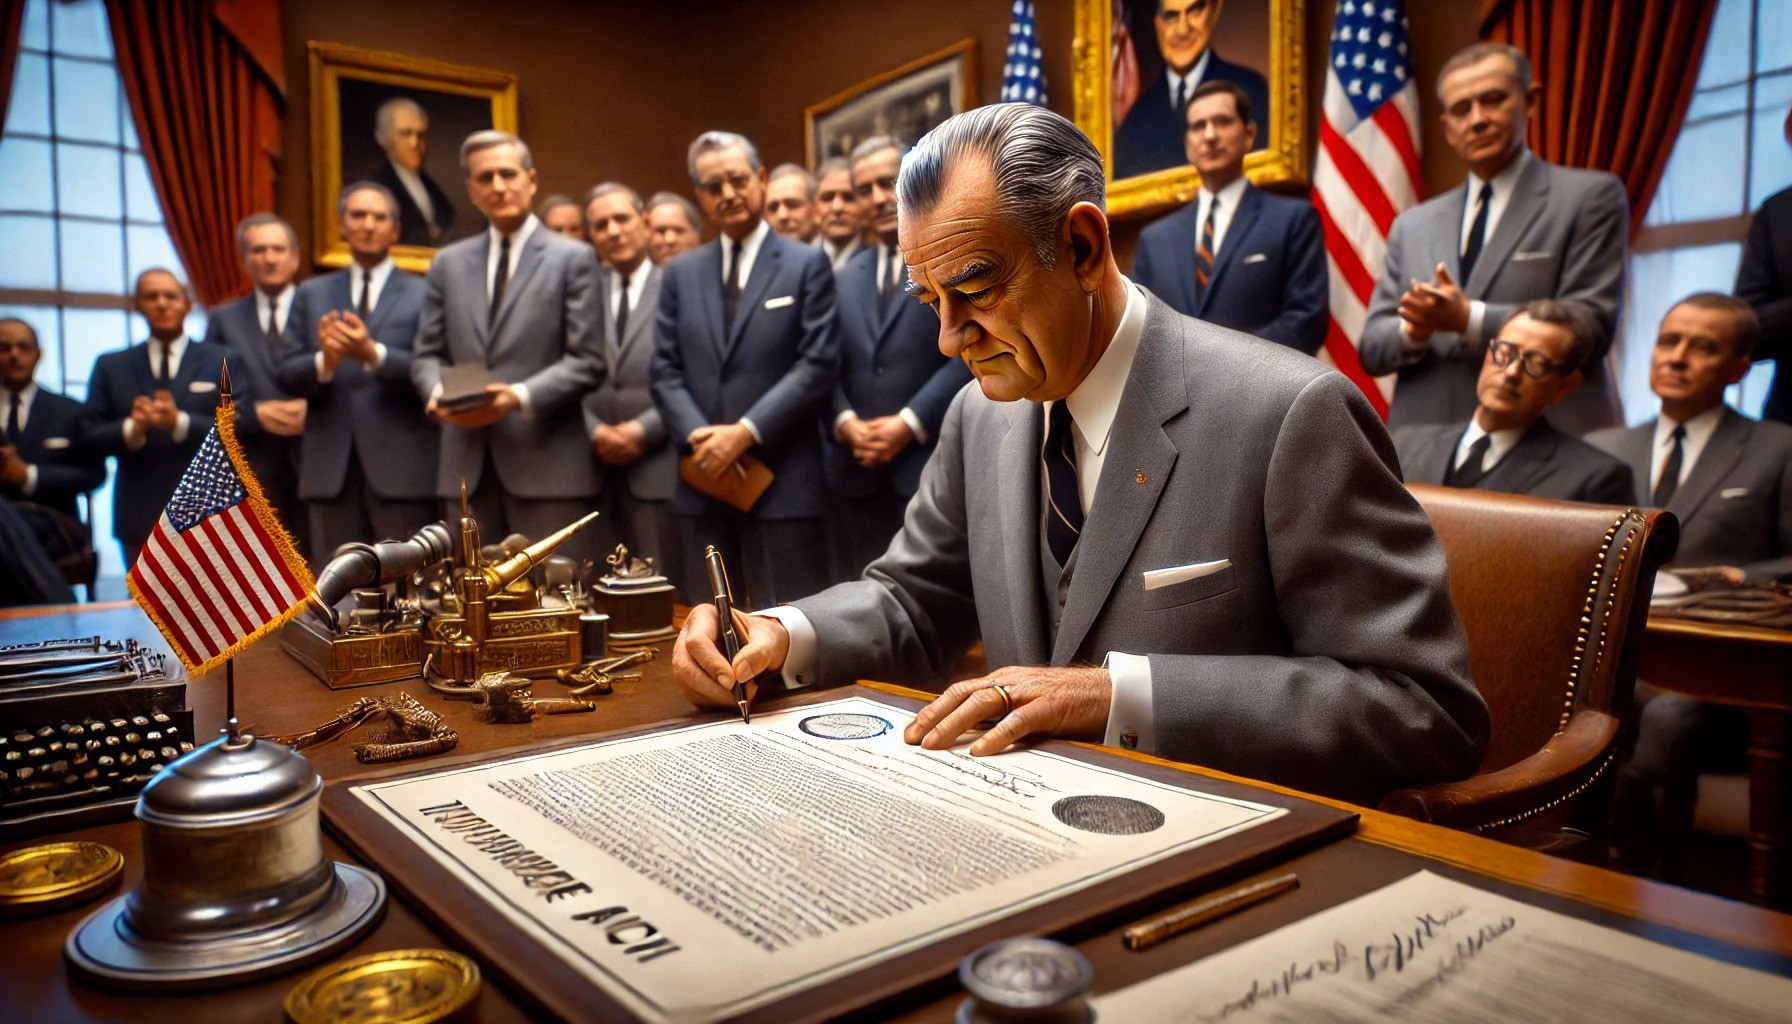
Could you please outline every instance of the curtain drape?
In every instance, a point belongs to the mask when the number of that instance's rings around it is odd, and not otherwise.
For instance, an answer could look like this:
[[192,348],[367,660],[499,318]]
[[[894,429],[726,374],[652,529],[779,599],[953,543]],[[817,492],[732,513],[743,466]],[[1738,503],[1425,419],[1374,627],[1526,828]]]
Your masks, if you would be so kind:
[[9,107],[10,97],[20,46],[23,15],[27,0],[0,0],[0,127],[2,127]]
[[1539,105],[1527,128],[1531,150],[1554,164],[1610,171],[1624,182],[1629,203],[1631,236],[1635,237],[1654,195],[1692,96],[1717,0],[1482,0],[1481,38],[1521,47],[1533,62],[1533,78],[1544,87]]
[[277,5],[269,0],[254,17],[242,18],[242,8],[228,0],[159,0],[155,3],[105,0],[121,78],[172,241],[189,274],[198,300],[208,307],[246,291],[250,285],[235,248],[234,227],[245,215],[274,208],[284,102],[283,77],[276,62],[282,52]]

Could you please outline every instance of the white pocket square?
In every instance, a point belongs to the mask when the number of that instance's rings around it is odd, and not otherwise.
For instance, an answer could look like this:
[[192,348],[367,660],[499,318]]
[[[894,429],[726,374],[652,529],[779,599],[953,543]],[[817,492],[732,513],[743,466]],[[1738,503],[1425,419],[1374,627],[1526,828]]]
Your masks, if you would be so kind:
[[1244,258],[1243,263],[1247,265],[1256,263],[1265,262],[1268,258],[1266,253],[1256,253],[1248,255]]
[[214,391],[218,390],[218,386],[215,382],[207,381],[194,381],[189,384],[189,391],[193,393],[202,393]]
[[43,440],[43,447],[47,450],[60,450],[69,448],[71,444],[70,440],[65,437],[50,437]]
[[1731,499],[1743,497],[1749,493],[1749,489],[1745,487],[1734,487],[1723,489],[1720,493],[1721,499]]
[[1231,565],[1229,558],[1146,571],[1142,573],[1144,589],[1148,591],[1210,575],[1227,568]]
[[1511,260],[1515,262],[1546,259],[1551,257],[1552,253],[1545,250],[1536,250],[1534,251],[1518,251],[1513,253]]
[[794,302],[794,296],[789,295],[767,300],[764,304],[764,309],[769,310],[777,309],[792,305]]

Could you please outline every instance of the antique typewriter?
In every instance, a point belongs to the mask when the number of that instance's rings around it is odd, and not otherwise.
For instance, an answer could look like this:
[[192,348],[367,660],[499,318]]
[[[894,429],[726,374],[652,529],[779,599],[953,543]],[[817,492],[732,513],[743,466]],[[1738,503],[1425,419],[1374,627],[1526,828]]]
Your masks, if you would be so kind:
[[0,646],[0,840],[129,816],[137,794],[161,768],[194,748],[193,713],[187,705],[185,671],[165,652],[140,645],[134,640],[115,641],[94,637]]

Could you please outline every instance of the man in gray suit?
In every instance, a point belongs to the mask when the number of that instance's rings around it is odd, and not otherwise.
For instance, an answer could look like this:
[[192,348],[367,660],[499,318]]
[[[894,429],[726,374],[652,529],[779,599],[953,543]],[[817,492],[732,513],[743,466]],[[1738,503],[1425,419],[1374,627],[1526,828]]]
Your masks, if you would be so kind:
[[[1715,293],[1699,293],[1682,300],[1664,317],[1652,355],[1650,384],[1662,402],[1660,418],[1635,427],[1602,431],[1588,438],[1630,465],[1636,481],[1635,501],[1671,511],[1680,520],[1680,540],[1670,570],[1716,576],[1726,585],[1792,580],[1792,426],[1746,418],[1724,405],[1724,391],[1748,372],[1761,321],[1746,301]],[[1618,818],[1613,840],[1629,870],[1650,871],[1660,843],[1665,878],[1674,879],[1692,818],[1697,776],[1711,753],[1742,750],[1745,725],[1740,709],[1706,706],[1690,698],[1661,692],[1638,682],[1639,726],[1633,757],[1618,775]]]
[[659,571],[675,583],[680,579],[674,556],[677,546],[671,506],[677,479],[674,449],[649,390],[649,374],[655,342],[654,322],[659,300],[661,270],[648,259],[649,236],[642,197],[626,185],[608,181],[593,188],[585,197],[585,218],[591,238],[604,265],[603,334],[609,372],[603,384],[583,399],[584,420],[602,479],[598,505],[604,514],[594,526],[600,550],[609,551],[624,541],[635,556],[654,558]]
[[685,594],[708,594],[702,554],[711,543],[723,553],[747,608],[765,608],[813,591],[828,582],[823,520],[826,510],[818,420],[833,394],[839,362],[834,276],[821,250],[774,234],[763,217],[766,172],[750,140],[730,132],[705,132],[690,145],[687,167],[707,218],[721,229],[721,238],[663,267],[655,353],[651,369],[652,394],[670,433],[693,456],[695,471],[719,482],[723,474],[745,473],[738,460],[749,453],[765,463],[775,478],[748,511],[742,513],[680,481],[675,499]]
[[[544,229],[531,211],[536,186],[531,154],[523,141],[508,133],[488,130],[473,133],[463,143],[460,156],[470,200],[489,220],[488,230],[440,250],[430,268],[412,365],[412,380],[431,417],[444,425],[436,490],[455,516],[463,480],[487,537],[516,532],[537,540],[588,512],[599,483],[578,402],[602,381],[605,371],[598,271],[592,247]],[[560,550],[574,559],[596,554],[588,532],[582,532]],[[464,366],[487,379],[483,389],[459,387]],[[455,392],[445,392],[444,380],[451,368]]]
[[862,578],[743,622],[748,642],[732,664],[717,651],[709,606],[693,608],[673,657],[676,681],[698,705],[734,707],[728,683],[774,670],[788,686],[847,683],[857,678],[939,679],[962,649],[981,637],[994,674],[953,685],[906,729],[907,741],[942,750],[981,719],[1001,720],[969,748],[987,756],[1032,733],[1094,739],[1369,804],[1396,787],[1465,777],[1478,765],[1488,732],[1488,713],[1468,674],[1466,643],[1449,595],[1444,554],[1422,510],[1398,480],[1392,447],[1367,401],[1346,379],[1299,352],[1180,315],[1123,278],[1112,256],[1100,154],[1068,120],[1035,105],[996,104],[954,116],[915,145],[899,176],[900,240],[914,295],[939,313],[941,351],[964,360],[978,380],[953,401],[901,533]]
[[298,481],[298,494],[308,504],[311,561],[321,567],[341,544],[403,538],[435,519],[441,426],[428,418],[411,384],[412,350],[426,289],[421,278],[397,268],[388,253],[400,236],[400,203],[383,185],[365,181],[349,184],[339,198],[339,228],[354,260],[350,268],[307,281],[295,295],[278,365],[279,384],[309,402],[307,436]]
[[1611,174],[1553,166],[1535,157],[1525,148],[1525,122],[1539,95],[1524,52],[1502,44],[1478,43],[1449,58],[1439,76],[1438,91],[1446,139],[1470,169],[1466,184],[1398,215],[1389,234],[1384,267],[1372,298],[1360,344],[1362,363],[1371,374],[1399,373],[1388,423],[1461,423],[1475,409],[1475,381],[1486,347],[1525,301],[1550,297],[1591,314],[1597,326],[1596,344],[1581,390],[1549,415],[1555,427],[1577,436],[1619,422],[1616,394],[1604,364],[1618,322],[1624,270],[1627,217],[1624,185]]
[[1583,311],[1546,298],[1528,302],[1488,347],[1477,388],[1479,405],[1467,424],[1411,424],[1393,429],[1392,436],[1407,482],[1441,484],[1572,501],[1627,505],[1635,500],[1631,470],[1615,457],[1581,440],[1558,432],[1545,420],[1545,412],[1570,396],[1581,386],[1585,361],[1593,350],[1596,327]]

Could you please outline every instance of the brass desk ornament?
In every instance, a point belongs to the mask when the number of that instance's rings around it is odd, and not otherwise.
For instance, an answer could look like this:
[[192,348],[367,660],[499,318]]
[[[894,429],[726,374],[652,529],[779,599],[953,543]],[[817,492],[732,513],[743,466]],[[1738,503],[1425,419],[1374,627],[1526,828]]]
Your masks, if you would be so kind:
[[675,587],[665,576],[657,573],[652,559],[633,558],[625,545],[620,544],[606,560],[610,570],[589,587],[588,599],[592,611],[608,615],[608,643],[619,648],[654,644],[675,635],[674,618]]

